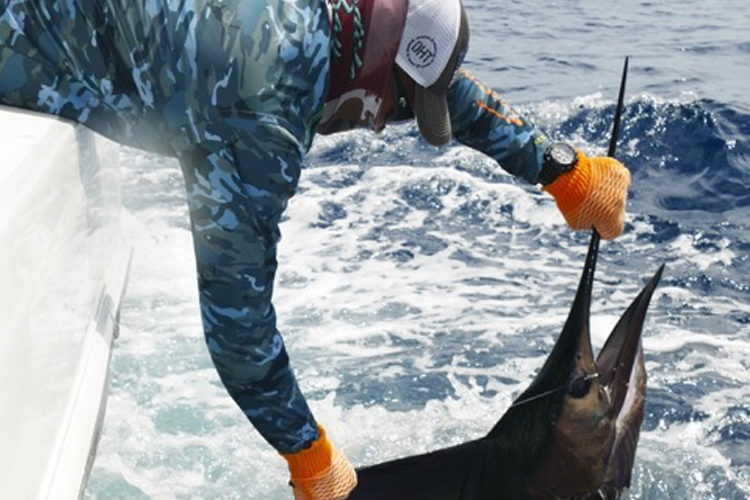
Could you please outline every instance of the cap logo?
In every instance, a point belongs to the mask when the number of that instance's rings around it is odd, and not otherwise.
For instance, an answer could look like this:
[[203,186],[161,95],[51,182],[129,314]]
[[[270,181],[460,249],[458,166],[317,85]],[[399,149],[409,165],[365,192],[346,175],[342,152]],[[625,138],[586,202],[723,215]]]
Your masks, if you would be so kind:
[[417,68],[424,68],[428,67],[434,63],[437,55],[437,45],[434,39],[428,36],[419,36],[410,41],[407,48],[407,56],[410,63]]

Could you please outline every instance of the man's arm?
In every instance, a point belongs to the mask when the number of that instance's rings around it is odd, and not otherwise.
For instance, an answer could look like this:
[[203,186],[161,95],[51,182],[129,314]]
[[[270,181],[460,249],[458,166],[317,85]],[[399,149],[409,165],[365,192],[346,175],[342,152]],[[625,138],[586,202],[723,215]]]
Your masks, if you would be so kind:
[[213,131],[213,135],[231,140],[207,141],[180,156],[187,191],[197,268],[201,313],[209,352],[227,390],[256,428],[273,447],[284,453],[296,452],[316,440],[320,434],[290,366],[282,338],[276,326],[276,317],[272,301],[280,217],[297,184],[301,154],[298,142],[282,127],[257,120],[245,120],[234,127]]
[[630,183],[630,172],[614,158],[598,157],[588,157],[581,151],[573,152],[571,156],[572,162],[563,168],[553,160],[554,155],[544,155],[548,151],[555,150],[546,136],[516,113],[491,89],[480,82],[468,72],[461,70],[454,79],[448,93],[453,135],[458,141],[482,152],[496,160],[506,171],[533,184],[541,182],[545,191],[553,196],[559,209],[570,227],[575,230],[585,230],[596,228],[604,239],[614,239],[623,232],[628,188]]
[[252,119],[229,118],[201,124],[207,128],[202,137],[213,137],[181,154],[180,158],[186,184],[198,273],[200,305],[208,349],[222,381],[232,397],[260,433],[287,461],[295,498],[330,500],[345,498],[356,484],[356,473],[344,455],[328,439],[322,427],[317,424],[299,388],[278,329],[272,301],[280,218],[298,183],[303,149],[299,141],[276,118],[258,115]]
[[511,174],[522,178],[531,183],[536,183],[541,169],[543,153],[551,142],[544,134],[510,108],[493,90],[482,83],[467,71],[461,69],[455,76],[448,93],[452,128],[455,139],[464,144],[480,151],[497,161],[502,168]]

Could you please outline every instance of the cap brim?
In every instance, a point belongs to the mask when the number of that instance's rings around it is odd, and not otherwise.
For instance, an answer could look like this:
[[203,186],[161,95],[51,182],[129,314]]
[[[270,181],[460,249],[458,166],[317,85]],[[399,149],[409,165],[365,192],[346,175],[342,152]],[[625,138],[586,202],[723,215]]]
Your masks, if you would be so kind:
[[421,134],[430,144],[438,146],[444,145],[450,142],[452,132],[447,93],[455,72],[461,62],[459,58],[464,54],[469,42],[469,27],[465,9],[461,3],[460,10],[461,17],[458,38],[449,61],[437,81],[429,87],[425,88],[417,83],[415,87],[415,100],[414,111]]
[[447,144],[450,140],[452,131],[446,94],[438,95],[429,90],[417,85],[415,91],[415,114],[420,132],[427,142],[433,145],[439,146]]

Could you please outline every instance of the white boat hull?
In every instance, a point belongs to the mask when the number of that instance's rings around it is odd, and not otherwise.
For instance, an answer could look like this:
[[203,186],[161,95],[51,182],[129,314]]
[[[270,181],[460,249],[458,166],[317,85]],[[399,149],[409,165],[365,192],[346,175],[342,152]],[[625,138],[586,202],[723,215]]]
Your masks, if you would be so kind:
[[71,499],[80,498],[93,458],[104,409],[112,341],[116,335],[118,310],[127,278],[131,249],[122,225],[122,209],[117,172],[117,146],[83,128],[55,118],[0,107],[0,499],[27,500]]

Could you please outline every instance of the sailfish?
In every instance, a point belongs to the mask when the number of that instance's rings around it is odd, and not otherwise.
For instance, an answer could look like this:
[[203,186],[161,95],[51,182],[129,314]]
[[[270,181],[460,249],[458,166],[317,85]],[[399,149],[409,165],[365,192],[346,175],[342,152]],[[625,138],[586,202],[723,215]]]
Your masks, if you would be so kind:
[[627,309],[615,326],[596,359],[593,354],[589,323],[593,281],[600,239],[592,238],[574,302],[562,331],[544,364],[529,386],[514,402],[486,436],[457,446],[358,469],[359,483],[349,498],[355,500],[539,500],[566,499],[607,500],[619,498],[630,485],[635,453],[644,412],[646,392],[646,373],[641,337],[648,306],[664,269],[663,265]]
[[[598,233],[594,231],[574,301],[563,329],[546,361],[527,389],[520,394],[486,436],[460,445],[358,469],[359,484],[350,496],[350,500],[553,500],[557,499],[612,500],[620,498],[630,486],[636,448],[643,419],[646,394],[646,372],[642,343],[642,333],[648,306],[664,270],[663,264],[617,322],[596,359],[593,353],[590,331],[590,304],[600,241]],[[623,104],[628,62],[626,57],[608,156],[614,156]]]

